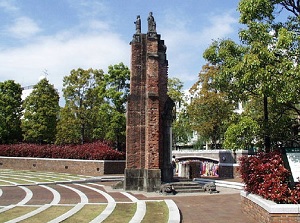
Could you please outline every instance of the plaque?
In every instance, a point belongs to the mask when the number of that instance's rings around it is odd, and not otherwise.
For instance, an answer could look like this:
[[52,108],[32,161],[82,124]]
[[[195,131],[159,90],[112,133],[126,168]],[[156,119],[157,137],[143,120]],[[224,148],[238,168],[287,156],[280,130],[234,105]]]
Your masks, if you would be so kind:
[[286,148],[285,151],[287,160],[293,177],[294,182],[300,182],[300,148]]

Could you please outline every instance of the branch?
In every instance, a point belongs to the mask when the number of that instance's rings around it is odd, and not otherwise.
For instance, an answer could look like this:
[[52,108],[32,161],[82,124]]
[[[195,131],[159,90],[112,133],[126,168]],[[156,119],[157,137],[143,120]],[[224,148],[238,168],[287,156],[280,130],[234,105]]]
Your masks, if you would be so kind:
[[281,5],[287,10],[292,13],[297,17],[300,15],[300,0],[286,0],[279,3]]

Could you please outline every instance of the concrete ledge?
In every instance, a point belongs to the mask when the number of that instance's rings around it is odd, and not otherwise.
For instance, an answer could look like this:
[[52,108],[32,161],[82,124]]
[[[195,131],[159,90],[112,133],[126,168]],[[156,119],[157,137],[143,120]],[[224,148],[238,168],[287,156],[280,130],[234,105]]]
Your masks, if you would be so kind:
[[221,180],[206,179],[202,178],[194,178],[193,181],[203,184],[209,183],[210,182],[214,182],[216,185],[217,186],[230,188],[242,190],[244,189],[244,184],[242,183],[236,182],[232,182]]
[[30,170],[40,171],[61,172],[66,173],[87,175],[96,176],[101,176],[107,174],[124,174],[125,164],[126,160],[90,160],[68,159],[62,159],[42,158],[20,157],[6,157],[0,156],[0,169]]
[[250,200],[261,207],[265,210],[271,214],[276,213],[300,214],[300,204],[278,204],[272,201],[264,199],[263,198],[259,196],[254,194],[250,194],[245,191],[241,191],[240,193],[242,197],[246,198]]
[[241,201],[242,211],[246,214],[250,216],[258,222],[278,223],[279,222],[300,222],[300,204],[276,204],[275,202],[261,198],[260,196],[248,193],[244,191],[241,191]]

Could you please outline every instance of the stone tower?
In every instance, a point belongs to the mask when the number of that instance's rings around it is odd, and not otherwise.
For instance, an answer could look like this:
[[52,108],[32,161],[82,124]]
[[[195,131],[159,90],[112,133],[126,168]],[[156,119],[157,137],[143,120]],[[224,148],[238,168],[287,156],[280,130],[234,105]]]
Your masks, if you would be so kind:
[[162,182],[170,182],[173,177],[173,172],[171,162],[171,134],[172,112],[174,104],[167,94],[168,68],[168,62],[166,58],[166,47],[160,35],[156,31],[156,24],[151,11],[148,18],[148,30],[147,34],[141,33],[141,23],[139,15],[136,21],[136,32],[131,43],[131,64],[130,91],[127,108],[126,143],[126,163],[124,187],[125,190],[142,190],[150,192],[158,190]]

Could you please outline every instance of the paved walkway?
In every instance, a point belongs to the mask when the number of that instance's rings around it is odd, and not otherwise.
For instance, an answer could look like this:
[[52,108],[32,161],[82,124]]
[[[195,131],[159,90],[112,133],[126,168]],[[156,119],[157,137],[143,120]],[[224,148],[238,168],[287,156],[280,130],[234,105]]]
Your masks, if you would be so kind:
[[[172,199],[177,205],[180,211],[182,223],[257,223],[242,212],[241,207],[241,203],[240,190],[228,188],[218,187],[216,188],[221,192],[216,194],[200,193],[194,193],[182,194],[170,195],[164,196],[165,198]],[[163,198],[154,193],[143,193],[135,192],[134,194],[137,198],[142,199],[161,199]]]
[[[181,221],[183,223],[252,223],[256,222],[241,212],[241,208],[240,191],[236,189],[217,187],[220,192],[215,194],[201,193],[197,193],[170,195],[163,195],[156,193],[132,192],[126,192],[122,190],[114,190],[110,187],[115,182],[97,182],[93,183],[83,182],[71,182],[67,184],[58,183],[38,185],[31,184],[36,178],[37,177],[22,175],[11,177],[12,173],[8,173],[4,181],[6,175],[2,172],[0,180],[6,183],[13,179],[21,180],[30,184],[21,186],[17,183],[12,183],[12,185],[18,184],[19,186],[0,186],[0,214],[19,205],[38,205],[38,209],[10,222],[18,222],[18,220],[22,220],[41,212],[53,205],[75,204],[73,208],[65,214],[58,217],[52,222],[59,222],[72,215],[82,209],[85,204],[92,203],[107,203],[107,209],[92,222],[100,222],[112,213],[116,205],[116,202],[137,202],[139,208],[131,222],[140,222],[145,213],[145,201],[150,200],[164,200],[167,204],[171,212],[169,222],[176,222],[179,216],[178,211],[179,208]],[[73,180],[71,176],[68,179]]]

